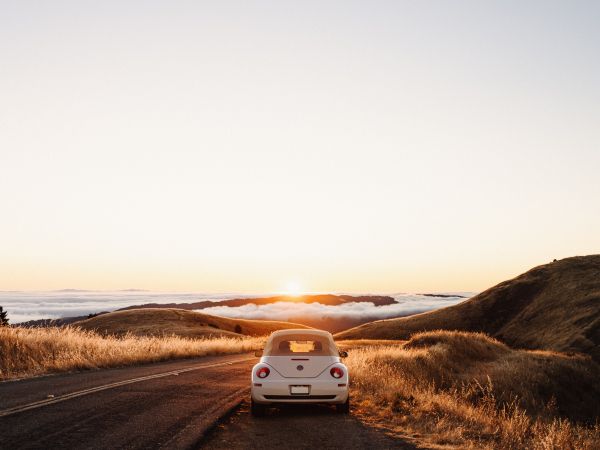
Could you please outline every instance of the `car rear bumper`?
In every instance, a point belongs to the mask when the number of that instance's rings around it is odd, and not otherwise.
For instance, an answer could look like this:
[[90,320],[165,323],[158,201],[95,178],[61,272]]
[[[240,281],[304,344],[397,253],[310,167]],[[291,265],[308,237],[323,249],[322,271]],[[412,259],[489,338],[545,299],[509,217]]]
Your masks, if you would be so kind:
[[[286,403],[327,403],[338,404],[345,403],[348,397],[348,386],[346,380],[322,380],[310,378],[287,378],[283,380],[271,380],[267,381],[263,380],[259,383],[253,383],[251,390],[252,399],[257,403],[263,404]],[[291,386],[308,386],[309,390],[308,394],[291,394]]]

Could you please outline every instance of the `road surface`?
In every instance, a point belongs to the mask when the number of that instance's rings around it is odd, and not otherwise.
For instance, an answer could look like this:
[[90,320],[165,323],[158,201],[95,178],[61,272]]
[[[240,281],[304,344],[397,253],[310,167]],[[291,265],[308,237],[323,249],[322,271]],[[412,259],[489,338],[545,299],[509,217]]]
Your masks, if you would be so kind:
[[250,415],[248,402],[244,402],[234,414],[210,432],[202,442],[203,447],[217,450],[260,449],[294,450],[315,449],[399,449],[412,450],[417,448],[405,440],[389,437],[380,431],[370,428],[351,415],[337,414],[334,408],[322,405],[297,405],[274,409],[265,417],[256,418]]
[[[253,418],[248,414],[249,370],[257,359],[248,355],[229,355],[175,361],[132,367],[56,375],[0,383],[0,449],[160,449],[221,448],[235,449],[286,448],[413,448],[409,444],[388,437],[363,425],[354,417],[336,414],[333,408],[315,406],[274,410],[265,418]],[[211,431],[216,422],[241,403],[242,407]]]
[[228,355],[162,363],[126,368],[112,369],[43,377],[26,380],[0,383],[0,448],[5,449],[117,449],[190,448],[197,446],[204,433],[227,408],[236,405],[246,395],[250,368],[256,359],[247,355]]

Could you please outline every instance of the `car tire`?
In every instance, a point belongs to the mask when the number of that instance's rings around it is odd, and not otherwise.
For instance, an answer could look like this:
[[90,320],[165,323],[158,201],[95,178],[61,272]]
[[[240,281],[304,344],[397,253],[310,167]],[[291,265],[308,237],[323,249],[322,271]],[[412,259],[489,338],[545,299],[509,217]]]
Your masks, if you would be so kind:
[[336,410],[338,413],[345,414],[349,414],[350,412],[350,398],[348,397],[345,403],[336,405]]
[[256,403],[252,398],[251,403],[251,415],[257,417],[263,417],[266,413],[266,406],[261,404]]

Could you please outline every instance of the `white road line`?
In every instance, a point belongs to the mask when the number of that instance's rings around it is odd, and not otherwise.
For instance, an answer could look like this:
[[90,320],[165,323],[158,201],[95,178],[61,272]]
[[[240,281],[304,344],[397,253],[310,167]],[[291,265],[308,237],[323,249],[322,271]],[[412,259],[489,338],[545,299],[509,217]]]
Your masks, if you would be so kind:
[[50,398],[43,400],[3,410],[0,410],[0,417],[4,417],[25,411],[38,408],[57,403],[79,397],[98,392],[126,385],[140,382],[179,374],[202,369],[227,365],[231,365],[238,362],[248,361],[254,359],[250,357],[220,363],[208,364],[204,364],[183,369],[160,373],[121,381],[103,385]]

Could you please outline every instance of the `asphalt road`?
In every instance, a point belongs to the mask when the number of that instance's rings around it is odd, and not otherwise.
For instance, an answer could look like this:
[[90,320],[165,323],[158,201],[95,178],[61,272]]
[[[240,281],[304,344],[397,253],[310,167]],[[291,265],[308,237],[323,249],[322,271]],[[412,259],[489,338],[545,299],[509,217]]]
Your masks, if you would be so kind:
[[334,408],[325,406],[300,406],[272,409],[265,418],[254,418],[248,413],[249,371],[257,359],[248,355],[228,355],[152,364],[135,367],[89,371],[0,383],[0,449],[187,449],[194,448],[227,449],[302,449],[325,448],[361,449],[414,448],[410,443],[388,437],[382,433],[366,426],[353,416],[337,414]]
[[249,371],[256,359],[247,355],[230,355],[154,364],[128,368],[111,369],[42,377],[25,380],[0,383],[0,449],[124,449],[189,448],[198,447],[205,432],[225,412],[247,396],[249,384]]

